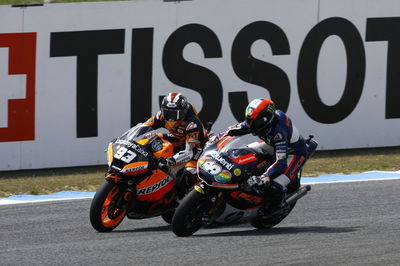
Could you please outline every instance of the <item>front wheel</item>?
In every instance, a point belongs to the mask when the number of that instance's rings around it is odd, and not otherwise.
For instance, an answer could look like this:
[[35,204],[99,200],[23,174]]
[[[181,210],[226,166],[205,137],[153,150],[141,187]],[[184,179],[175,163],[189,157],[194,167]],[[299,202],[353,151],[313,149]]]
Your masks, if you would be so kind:
[[196,190],[192,190],[184,199],[180,204],[176,210],[172,220],[172,229],[175,234],[180,237],[185,236],[189,236],[193,234],[197,231],[204,225],[203,218],[207,212],[211,207],[207,199],[204,199],[203,195]]
[[125,217],[127,211],[116,206],[118,201],[122,196],[121,191],[115,183],[109,181],[105,181],[98,190],[95,195],[92,201],[90,209],[90,218],[91,224],[93,228],[100,232],[107,232],[111,231],[119,225]]

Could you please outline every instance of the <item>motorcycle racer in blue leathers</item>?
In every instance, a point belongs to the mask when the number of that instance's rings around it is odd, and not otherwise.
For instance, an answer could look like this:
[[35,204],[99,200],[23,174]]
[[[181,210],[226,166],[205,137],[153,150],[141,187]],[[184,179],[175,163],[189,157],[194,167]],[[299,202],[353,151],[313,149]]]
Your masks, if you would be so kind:
[[271,206],[285,207],[286,203],[284,200],[286,193],[288,184],[295,181],[298,172],[304,164],[307,157],[307,147],[305,139],[301,136],[298,130],[293,124],[290,118],[282,111],[276,109],[274,102],[268,99],[254,99],[247,107],[245,113],[245,121],[230,127],[224,132],[216,136],[219,139],[227,135],[234,136],[241,136],[250,133],[259,137],[263,141],[255,143],[255,145],[268,145],[272,147],[276,158],[274,163],[260,176],[254,176],[249,179],[248,183],[253,186],[261,187],[265,192],[269,191]]

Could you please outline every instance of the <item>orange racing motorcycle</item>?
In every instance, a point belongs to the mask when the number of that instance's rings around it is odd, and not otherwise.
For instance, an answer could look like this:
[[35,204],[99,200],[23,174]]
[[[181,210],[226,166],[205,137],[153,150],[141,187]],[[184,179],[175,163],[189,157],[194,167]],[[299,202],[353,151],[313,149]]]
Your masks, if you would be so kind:
[[[203,153],[197,163],[197,172],[202,182],[195,186],[193,190],[184,198],[176,210],[172,222],[173,232],[178,236],[190,236],[204,226],[223,224],[227,225],[235,223],[249,222],[258,229],[269,229],[281,222],[293,209],[298,199],[304,196],[312,188],[308,185],[300,186],[301,170],[296,181],[288,185],[288,191],[286,199],[288,206],[284,208],[280,208],[268,214],[262,209],[275,207],[268,204],[268,195],[264,195],[264,192],[249,185],[247,181],[251,176],[260,175],[274,162],[273,152],[267,150],[265,145],[236,145],[241,143],[237,137],[227,136],[212,144],[208,143],[204,149]],[[310,136],[307,142],[307,159],[312,156],[318,144]]]
[[137,137],[140,133],[142,127],[139,125],[129,130],[121,136],[110,143],[107,151],[109,168],[104,182],[95,194],[90,207],[90,219],[92,227],[100,232],[106,232],[111,231],[119,225],[125,217],[132,219],[143,219],[162,215],[161,216],[167,223],[171,223],[173,214],[178,205],[177,198],[177,182],[179,185],[180,172],[184,167],[184,163],[170,168],[161,170],[158,167],[159,158],[168,158],[174,155],[174,147],[172,143],[166,139],[172,135],[159,133],[148,133],[143,137]]

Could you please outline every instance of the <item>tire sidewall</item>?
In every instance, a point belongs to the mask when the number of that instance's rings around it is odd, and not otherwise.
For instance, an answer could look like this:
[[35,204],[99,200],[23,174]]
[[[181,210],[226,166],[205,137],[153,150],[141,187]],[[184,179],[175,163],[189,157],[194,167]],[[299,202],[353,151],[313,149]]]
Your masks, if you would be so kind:
[[197,231],[204,225],[200,223],[195,226],[191,228],[185,228],[185,222],[187,217],[193,209],[197,207],[203,202],[204,198],[202,194],[195,190],[192,190],[184,199],[179,205],[174,214],[172,221],[172,229],[174,233],[178,236],[187,236],[191,235]]
[[105,227],[103,223],[102,222],[101,214],[103,206],[104,203],[108,195],[112,189],[116,186],[117,186],[114,182],[108,181],[106,180],[100,187],[95,194],[95,195],[92,201],[90,209],[90,221],[93,228],[100,232],[107,232],[111,231],[117,227],[122,221],[125,218],[123,218],[115,225],[111,227]]

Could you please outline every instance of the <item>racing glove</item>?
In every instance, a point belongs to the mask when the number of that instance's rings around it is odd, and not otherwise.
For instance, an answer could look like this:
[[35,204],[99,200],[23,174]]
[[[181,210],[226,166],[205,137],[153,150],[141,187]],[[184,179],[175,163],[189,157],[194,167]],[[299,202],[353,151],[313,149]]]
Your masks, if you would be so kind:
[[176,165],[176,162],[174,158],[172,157],[171,157],[167,159],[166,159],[162,157],[158,159],[158,167],[161,169],[163,169]]
[[247,182],[250,186],[255,187],[260,187],[264,188],[264,189],[269,187],[271,182],[271,180],[269,176],[262,174],[264,175],[258,176],[253,176],[249,178]]

